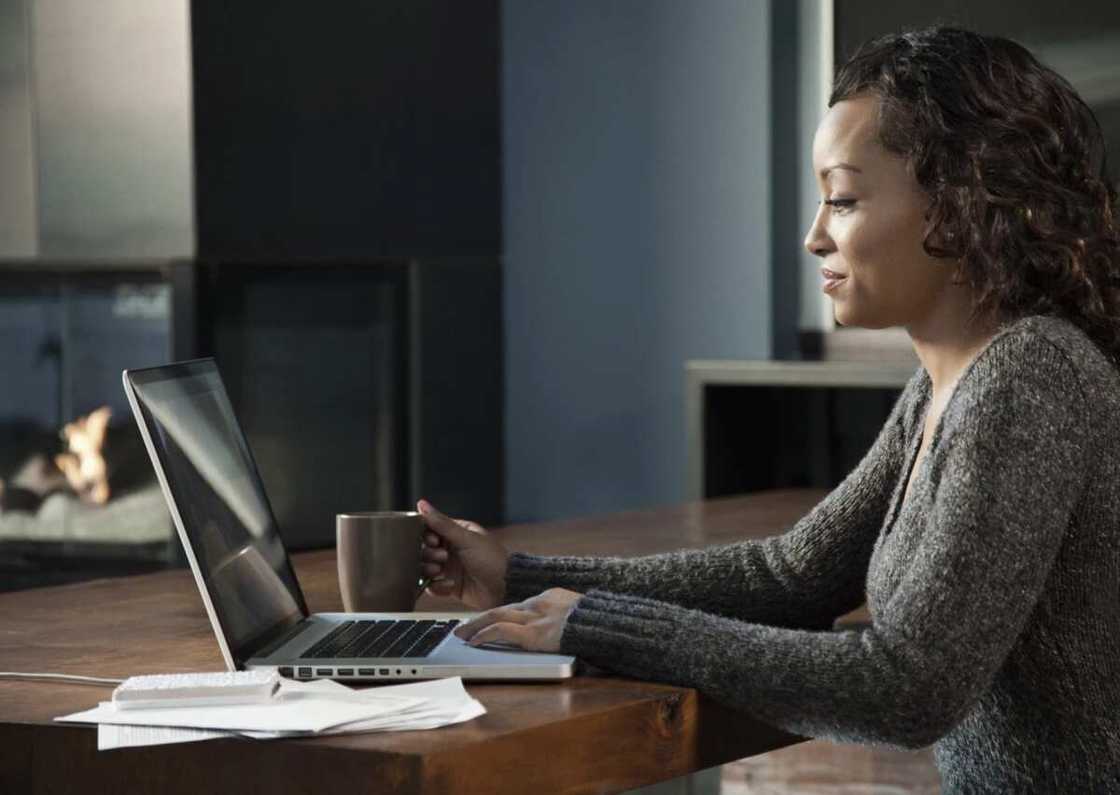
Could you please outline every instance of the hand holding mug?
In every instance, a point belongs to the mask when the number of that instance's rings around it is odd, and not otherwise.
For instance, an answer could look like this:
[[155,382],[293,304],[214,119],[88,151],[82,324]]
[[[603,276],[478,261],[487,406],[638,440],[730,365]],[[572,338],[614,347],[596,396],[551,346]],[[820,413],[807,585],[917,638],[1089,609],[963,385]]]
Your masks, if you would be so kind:
[[505,594],[505,578],[509,553],[497,539],[476,523],[447,517],[424,500],[419,500],[417,507],[428,529],[424,534],[421,571],[424,576],[433,578],[427,589],[433,595],[455,597],[470,608],[487,610],[502,604]]

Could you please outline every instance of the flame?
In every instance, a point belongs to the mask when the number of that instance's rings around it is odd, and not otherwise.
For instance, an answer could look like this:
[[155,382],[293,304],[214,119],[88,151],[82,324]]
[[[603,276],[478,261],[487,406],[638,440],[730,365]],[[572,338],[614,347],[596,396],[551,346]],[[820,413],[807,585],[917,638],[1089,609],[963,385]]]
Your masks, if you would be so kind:
[[68,452],[55,456],[55,464],[64,474],[69,484],[83,501],[99,505],[105,504],[110,498],[107,465],[103,450],[108,423],[112,413],[111,407],[105,405],[65,425],[59,434],[68,444]]

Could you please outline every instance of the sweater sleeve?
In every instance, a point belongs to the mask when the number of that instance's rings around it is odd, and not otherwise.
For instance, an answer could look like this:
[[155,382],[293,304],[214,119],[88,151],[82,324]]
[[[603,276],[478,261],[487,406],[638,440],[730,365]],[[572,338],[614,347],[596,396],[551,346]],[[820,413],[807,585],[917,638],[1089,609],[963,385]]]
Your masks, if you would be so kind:
[[787,533],[770,538],[634,558],[548,557],[516,553],[511,556],[506,579],[506,601],[519,601],[554,586],[581,592],[597,589],[646,597],[737,619],[788,627],[829,627],[834,619],[863,604],[867,565],[905,455],[905,420],[917,398],[923,373],[919,370],[906,386],[874,444],[855,470]]
[[[593,591],[578,601],[562,635],[561,650],[620,673],[693,687],[785,730],[807,736],[917,748],[932,743],[958,723],[987,688],[1022,631],[1040,595],[1083,486],[1088,425],[1077,375],[1062,353],[1044,340],[997,339],[974,365],[976,387],[945,411],[953,426],[930,450],[930,507],[922,522],[917,552],[902,563],[901,578],[867,629],[822,632],[788,629],[733,620],[645,598]],[[1023,363],[1001,373],[996,363],[1009,359]]]

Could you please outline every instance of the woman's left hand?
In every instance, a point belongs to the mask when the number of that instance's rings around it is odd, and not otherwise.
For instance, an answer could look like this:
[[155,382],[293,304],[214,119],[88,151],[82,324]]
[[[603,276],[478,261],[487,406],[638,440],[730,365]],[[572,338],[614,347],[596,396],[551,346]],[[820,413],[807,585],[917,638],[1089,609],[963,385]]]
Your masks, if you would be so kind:
[[568,617],[583,594],[560,588],[553,588],[524,601],[494,608],[479,615],[455,629],[455,634],[475,646],[485,643],[509,644],[528,651],[545,652],[559,652],[560,642]]

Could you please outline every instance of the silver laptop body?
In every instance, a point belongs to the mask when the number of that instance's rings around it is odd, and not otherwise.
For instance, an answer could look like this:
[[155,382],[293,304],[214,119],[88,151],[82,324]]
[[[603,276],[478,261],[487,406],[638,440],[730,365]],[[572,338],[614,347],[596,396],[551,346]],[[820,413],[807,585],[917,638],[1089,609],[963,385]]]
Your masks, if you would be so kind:
[[473,613],[309,613],[282,540],[254,460],[213,359],[203,359],[122,373],[124,388],[150,456],[228,669],[274,669],[286,676],[303,679],[409,680],[457,676],[474,680],[555,680],[572,676],[575,659],[569,656],[471,647],[449,631]]

